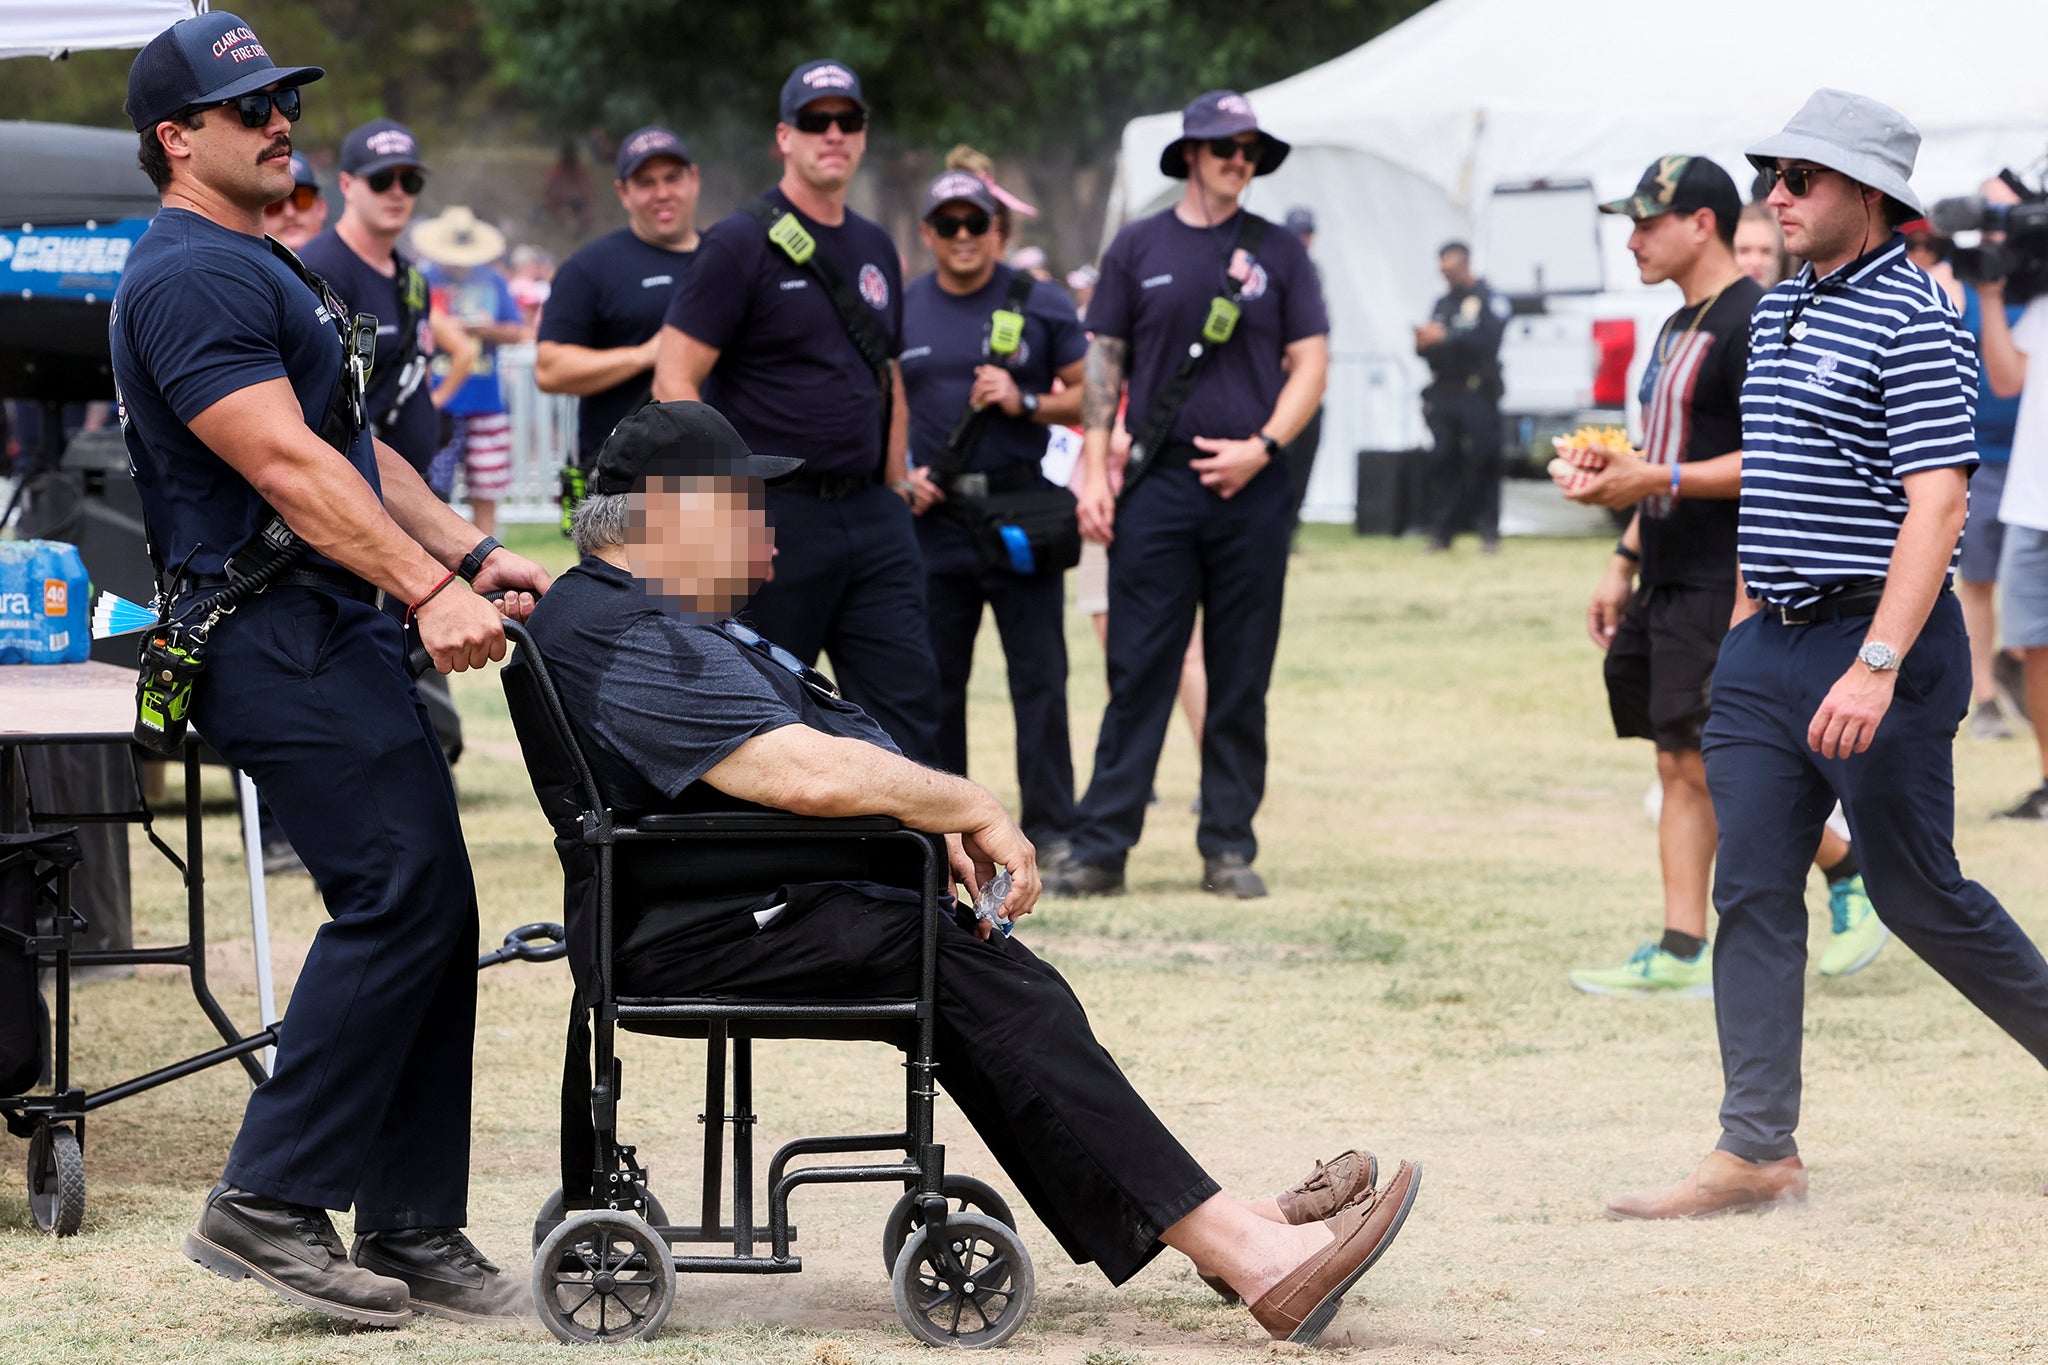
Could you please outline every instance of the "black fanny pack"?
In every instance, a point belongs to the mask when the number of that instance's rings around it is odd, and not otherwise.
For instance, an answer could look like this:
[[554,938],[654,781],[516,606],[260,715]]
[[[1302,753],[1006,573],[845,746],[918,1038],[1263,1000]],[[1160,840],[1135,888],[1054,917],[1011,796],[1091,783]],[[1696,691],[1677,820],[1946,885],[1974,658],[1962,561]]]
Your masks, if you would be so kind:
[[991,491],[979,497],[960,491],[958,481],[944,506],[967,527],[981,560],[991,567],[1025,576],[1062,572],[1077,565],[1082,552],[1077,516],[1077,500],[1072,491],[1046,481],[1032,468],[1033,484],[1010,491]]

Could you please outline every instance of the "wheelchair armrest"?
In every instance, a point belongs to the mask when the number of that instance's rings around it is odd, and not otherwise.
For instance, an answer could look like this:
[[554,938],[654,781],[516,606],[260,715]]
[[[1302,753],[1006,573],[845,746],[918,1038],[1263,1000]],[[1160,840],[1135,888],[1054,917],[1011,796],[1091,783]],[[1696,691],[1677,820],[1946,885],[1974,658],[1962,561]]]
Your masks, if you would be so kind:
[[809,817],[782,812],[708,812],[645,815],[635,822],[633,829],[647,833],[822,834],[846,835],[894,833],[904,828],[899,821],[887,816],[868,816],[833,818]]

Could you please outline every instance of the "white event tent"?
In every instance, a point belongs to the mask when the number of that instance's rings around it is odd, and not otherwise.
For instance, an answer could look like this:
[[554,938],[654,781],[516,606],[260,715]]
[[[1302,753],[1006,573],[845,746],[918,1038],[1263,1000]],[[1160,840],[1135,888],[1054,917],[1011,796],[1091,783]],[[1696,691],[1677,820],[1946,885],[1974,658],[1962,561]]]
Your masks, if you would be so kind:
[[[1951,0],[1933,10],[1911,0],[1724,0],[1705,8],[1629,0],[1442,0],[1376,39],[1334,60],[1249,94],[1262,124],[1295,147],[1282,169],[1256,182],[1248,204],[1275,221],[1294,204],[1312,208],[1320,226],[1314,246],[1331,308],[1333,365],[1326,423],[1307,510],[1315,519],[1349,520],[1355,499],[1354,450],[1425,444],[1417,396],[1426,377],[1409,332],[1443,288],[1434,268],[1435,247],[1454,236],[1472,240],[1482,274],[1487,260],[1485,201],[1495,184],[1536,179],[1591,179],[1601,200],[1624,196],[1654,157],[1679,151],[1715,157],[1748,190],[1743,147],[1778,129],[1815,87],[1834,86],[1870,95],[1899,108],[1924,134],[1914,185],[1926,200],[1968,192],[2003,164],[2033,175],[2048,148],[2048,8],[2041,0]],[[1140,117],[1125,127],[1109,226],[1163,207],[1181,188],[1158,172],[1159,149],[1179,133],[1178,112]],[[1613,219],[1602,229],[1607,289],[1641,288],[1624,246],[1628,225]]]
[[170,25],[208,9],[207,0],[0,0],[0,58],[35,56],[56,58],[73,51],[139,48]]

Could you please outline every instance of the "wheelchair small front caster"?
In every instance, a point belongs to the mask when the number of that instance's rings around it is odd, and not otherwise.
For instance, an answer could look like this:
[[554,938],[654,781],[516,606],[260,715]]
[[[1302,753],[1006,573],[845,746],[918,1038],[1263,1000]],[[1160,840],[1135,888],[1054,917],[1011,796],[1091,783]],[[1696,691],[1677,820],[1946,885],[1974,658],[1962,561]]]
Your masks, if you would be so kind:
[[[1017,1219],[1003,1196],[988,1184],[970,1176],[949,1174],[943,1178],[942,1189],[951,1213],[973,1212],[987,1216],[1015,1231]],[[917,1192],[914,1186],[898,1200],[886,1219],[882,1240],[885,1273],[893,1273],[897,1257],[914,1229],[918,1226],[917,1209]]]
[[532,1290],[541,1319],[556,1338],[572,1344],[611,1344],[652,1338],[667,1318],[676,1299],[676,1274],[667,1241],[636,1215],[612,1210],[590,1210],[571,1216],[546,1238],[536,1254],[532,1272]]
[[[563,1223],[568,1215],[565,1205],[563,1191],[559,1187],[547,1197],[536,1216],[532,1237],[532,1245],[536,1251],[550,1234]],[[646,1195],[645,1221],[656,1227],[669,1226],[669,1220],[664,1208],[652,1192],[648,1191]]]
[[81,1146],[76,1131],[66,1124],[38,1123],[30,1142],[27,1159],[27,1195],[32,1221],[39,1230],[62,1238],[78,1233],[83,1219],[86,1195],[85,1172]]
[[998,1346],[1015,1334],[1028,1315],[1036,1287],[1030,1256],[1017,1233],[997,1220],[975,1213],[952,1214],[940,1228],[920,1226],[911,1234],[893,1268],[892,1290],[899,1317],[914,1337],[932,1346],[982,1348]]

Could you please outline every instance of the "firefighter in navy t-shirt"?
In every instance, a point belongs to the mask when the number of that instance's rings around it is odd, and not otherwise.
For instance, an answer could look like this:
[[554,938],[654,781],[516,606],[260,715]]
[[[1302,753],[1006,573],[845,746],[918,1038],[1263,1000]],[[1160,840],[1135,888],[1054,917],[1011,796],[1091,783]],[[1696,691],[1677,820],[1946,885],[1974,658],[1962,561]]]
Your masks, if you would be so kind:
[[661,333],[653,391],[658,401],[701,400],[718,409],[757,453],[803,458],[805,470],[766,493],[780,548],[773,578],[749,605],[754,626],[810,663],[827,650],[844,693],[875,718],[910,758],[937,763],[938,681],[928,636],[924,575],[910,511],[905,451],[907,414],[896,357],[901,349],[902,285],[897,249],[885,230],[846,207],[846,193],[865,148],[868,111],[857,76],[842,63],[823,58],[797,66],[781,89],[776,141],[786,169],[778,186],[705,231],[694,268],[676,292]]
[[1016,724],[1016,758],[1023,830],[1036,846],[1041,866],[1057,866],[1074,819],[1074,791],[1067,711],[1063,568],[1039,564],[1028,574],[994,558],[976,527],[984,497],[1052,488],[1041,469],[1050,427],[1078,420],[1087,337],[1071,303],[1056,285],[1032,280],[1000,262],[1007,239],[1007,214],[980,176],[956,169],[937,177],[929,188],[920,232],[937,268],[906,288],[901,368],[910,408],[913,505],[927,576],[931,642],[940,677],[939,765],[963,776],[967,771],[966,696],[976,636],[986,607],[993,608],[1003,648]]
[[[407,462],[362,426],[360,367],[348,363],[346,307],[261,232],[263,208],[291,189],[290,129],[317,68],[279,68],[239,17],[216,11],[175,24],[144,47],[130,71],[127,106],[164,207],[130,253],[115,300],[110,339],[127,449],[174,620],[196,628],[236,569],[266,552],[265,526],[279,516],[310,549],[294,566],[210,625],[192,695],[189,718],[212,748],[255,779],[323,891],[327,913],[298,978],[270,1078],[253,1092],[223,1173],[183,1250],[230,1280],[253,1277],[291,1303],[362,1324],[397,1326],[419,1311],[490,1322],[531,1312],[525,1277],[501,1274],[465,1240],[478,916],[450,773],[407,674],[399,625],[372,605],[378,588],[404,600],[440,670],[474,669],[505,653],[501,611],[524,617],[548,575],[476,533],[434,496]],[[353,1208],[357,1242],[345,1252],[325,1211]],[[499,607],[454,580],[459,571],[480,590],[509,590]]]
[[542,391],[579,396],[576,464],[584,470],[618,422],[650,398],[660,330],[676,289],[694,262],[700,238],[694,223],[700,177],[684,143],[666,127],[650,126],[632,132],[619,146],[615,189],[628,217],[628,226],[586,244],[564,262],[554,278],[537,336],[535,379]]
[[[1107,251],[1091,309],[1084,405],[1086,475],[1079,505],[1082,531],[1110,548],[1107,659],[1112,693],[1099,735],[1093,777],[1078,812],[1069,865],[1046,883],[1055,895],[1101,894],[1122,889],[1127,851],[1137,840],[1197,607],[1202,610],[1210,705],[1202,739],[1201,817],[1197,835],[1207,891],[1243,898],[1264,895],[1251,822],[1263,794],[1266,756],[1265,698],[1277,644],[1292,513],[1284,451],[1316,413],[1326,384],[1328,323],[1314,269],[1298,237],[1243,211],[1238,201],[1253,177],[1277,169],[1289,145],[1260,130],[1248,100],[1232,91],[1203,94],[1184,111],[1182,137],[1163,149],[1161,170],[1189,183],[1173,208],[1123,227]],[[1127,374],[1134,451],[1120,497],[1111,491],[1108,438]]]

